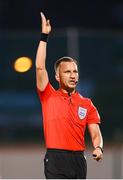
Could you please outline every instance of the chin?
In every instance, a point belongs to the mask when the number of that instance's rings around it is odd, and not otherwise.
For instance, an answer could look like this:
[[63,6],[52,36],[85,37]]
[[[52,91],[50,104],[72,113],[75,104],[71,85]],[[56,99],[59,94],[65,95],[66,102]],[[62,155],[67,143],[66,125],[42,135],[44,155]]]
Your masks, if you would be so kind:
[[76,88],[76,87],[75,83],[74,85],[69,85],[68,87],[72,88]]
[[69,91],[71,91],[75,90],[76,86],[75,85],[71,85],[67,87]]

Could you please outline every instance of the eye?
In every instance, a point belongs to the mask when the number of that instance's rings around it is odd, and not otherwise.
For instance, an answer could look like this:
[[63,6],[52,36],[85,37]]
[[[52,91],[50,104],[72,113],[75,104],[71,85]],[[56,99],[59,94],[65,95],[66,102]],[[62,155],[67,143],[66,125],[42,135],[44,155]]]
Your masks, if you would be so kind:
[[67,70],[63,73],[70,73],[72,71],[69,70]]
[[76,70],[72,71],[75,73],[78,73],[78,71]]

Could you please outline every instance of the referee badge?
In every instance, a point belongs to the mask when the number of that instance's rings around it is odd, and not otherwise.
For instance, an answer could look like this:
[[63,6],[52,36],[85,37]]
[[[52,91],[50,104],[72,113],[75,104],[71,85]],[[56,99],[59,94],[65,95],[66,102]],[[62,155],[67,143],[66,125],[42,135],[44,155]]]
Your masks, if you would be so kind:
[[83,108],[79,106],[78,111],[78,115],[81,120],[84,119],[87,113],[87,109]]

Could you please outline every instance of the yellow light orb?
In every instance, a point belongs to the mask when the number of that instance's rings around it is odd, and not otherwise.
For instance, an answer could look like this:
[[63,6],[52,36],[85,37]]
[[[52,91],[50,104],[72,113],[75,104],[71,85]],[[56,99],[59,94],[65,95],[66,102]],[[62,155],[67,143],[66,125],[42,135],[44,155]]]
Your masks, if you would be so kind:
[[15,71],[22,73],[28,71],[32,66],[32,60],[30,58],[26,57],[21,57],[17,59],[16,60],[14,64],[14,67]]

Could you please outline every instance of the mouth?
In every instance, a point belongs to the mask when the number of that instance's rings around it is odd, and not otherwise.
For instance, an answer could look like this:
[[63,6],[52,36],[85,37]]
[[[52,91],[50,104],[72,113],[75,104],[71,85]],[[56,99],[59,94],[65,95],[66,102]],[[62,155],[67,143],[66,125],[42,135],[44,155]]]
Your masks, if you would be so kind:
[[74,80],[69,81],[70,84],[76,84],[76,81]]

